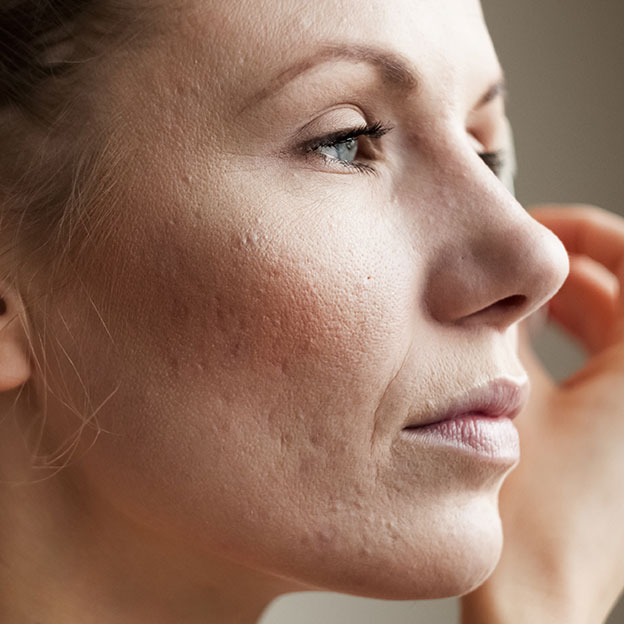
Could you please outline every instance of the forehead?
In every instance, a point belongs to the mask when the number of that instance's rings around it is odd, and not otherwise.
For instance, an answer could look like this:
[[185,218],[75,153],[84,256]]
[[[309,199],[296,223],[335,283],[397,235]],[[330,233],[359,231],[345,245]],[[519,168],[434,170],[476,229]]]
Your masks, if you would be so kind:
[[486,29],[478,0],[368,0],[364,3],[356,3],[351,0],[230,0],[185,0],[181,5],[170,4],[162,12],[169,49],[163,53],[163,65],[171,68],[177,78],[206,72],[199,80],[200,88],[208,84],[223,96],[229,93],[243,101],[266,88],[267,82],[319,49],[329,47],[368,47],[397,54],[410,63],[425,83],[468,92],[460,95],[472,97],[498,72],[498,62]]

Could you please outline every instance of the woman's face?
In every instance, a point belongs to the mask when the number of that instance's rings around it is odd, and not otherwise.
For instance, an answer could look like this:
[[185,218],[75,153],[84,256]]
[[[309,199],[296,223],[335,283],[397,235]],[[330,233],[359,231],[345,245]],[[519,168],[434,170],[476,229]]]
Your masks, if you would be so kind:
[[[566,275],[567,257],[559,241],[526,213],[477,154],[505,148],[506,132],[500,68],[476,0],[382,0],[369,2],[285,0],[263,2],[194,0],[160,9],[153,36],[130,52],[114,51],[99,75],[94,119],[124,156],[124,172],[117,181],[122,200],[103,216],[87,261],[78,269],[83,285],[59,301],[59,314],[48,320],[69,356],[60,372],[79,403],[83,394],[69,360],[77,363],[103,433],[79,463],[92,495],[137,524],[148,526],[207,558],[225,557],[305,586],[397,600],[463,594],[486,578],[502,548],[496,493],[517,456],[491,458],[403,438],[401,431],[410,422],[427,420],[436,408],[469,388],[499,377],[525,378],[515,351],[515,324],[555,293]],[[379,122],[388,133],[332,147],[327,136]],[[62,406],[52,400],[50,421],[61,423]]]

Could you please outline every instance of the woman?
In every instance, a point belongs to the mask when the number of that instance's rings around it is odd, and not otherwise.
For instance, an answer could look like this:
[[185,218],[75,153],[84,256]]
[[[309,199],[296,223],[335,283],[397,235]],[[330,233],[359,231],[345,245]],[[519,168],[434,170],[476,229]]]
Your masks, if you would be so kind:
[[[624,465],[618,448],[623,428],[618,393],[624,364],[621,302],[612,281],[621,276],[624,230],[621,220],[594,208],[545,209],[528,215],[501,182],[508,152],[502,73],[475,0],[389,0],[368,3],[280,1],[19,0],[1,9],[3,311],[0,374],[2,405],[2,622],[253,623],[276,595],[319,589],[401,601],[464,594],[464,621],[602,621],[624,584],[619,487]],[[585,372],[562,389],[548,383],[527,351],[521,364],[517,354],[518,325],[558,293],[570,268],[565,248],[572,254],[587,254],[611,271],[600,273],[576,263],[550,311],[572,328],[569,309],[581,310],[574,327],[596,354]],[[500,506],[506,538],[504,552],[497,493],[518,460],[518,435],[510,420],[520,412],[524,460],[511,476]],[[529,369],[534,392],[527,405]]]

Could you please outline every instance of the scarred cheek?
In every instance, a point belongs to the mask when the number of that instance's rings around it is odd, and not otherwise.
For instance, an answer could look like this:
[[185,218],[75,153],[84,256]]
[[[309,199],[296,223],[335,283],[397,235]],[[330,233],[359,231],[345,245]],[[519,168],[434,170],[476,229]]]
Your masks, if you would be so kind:
[[[228,196],[228,202],[197,215],[172,204],[163,215],[154,208],[150,222],[140,222],[140,233],[129,232],[126,248],[110,255],[125,257],[124,271],[117,281],[124,303],[121,327],[112,328],[124,353],[123,360],[155,373],[139,382],[150,385],[146,392],[167,392],[194,411],[210,405],[213,414],[244,414],[261,429],[268,419],[275,418],[275,435],[279,439],[281,414],[288,414],[294,428],[294,413],[331,415],[332,427],[348,429],[348,414],[372,415],[385,387],[403,361],[414,327],[413,307],[416,297],[413,254],[392,228],[383,227],[379,210],[323,203],[315,210],[298,207],[294,213],[282,205],[236,204]],[[303,426],[310,428],[314,419],[307,418]],[[359,431],[365,437],[368,424]],[[231,420],[214,416],[221,423]]]
[[342,367],[358,353],[369,349],[366,344],[379,329],[377,293],[365,284],[366,276],[359,276],[352,267],[333,267],[305,257],[290,257],[281,253],[262,254],[251,248],[237,251],[235,260],[214,276],[214,284],[204,302],[206,335],[210,334],[221,343],[221,351],[226,357],[225,366],[274,367],[287,374],[305,363],[310,366]]

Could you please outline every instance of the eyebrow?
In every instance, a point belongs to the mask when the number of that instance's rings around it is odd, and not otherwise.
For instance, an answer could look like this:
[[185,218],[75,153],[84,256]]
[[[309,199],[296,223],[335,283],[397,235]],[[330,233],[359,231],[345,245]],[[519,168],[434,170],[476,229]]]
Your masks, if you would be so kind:
[[506,89],[506,83],[504,77],[501,76],[496,82],[492,84],[482,97],[480,99],[476,105],[473,110],[475,111],[481,108],[487,104],[491,102],[500,96],[505,96],[507,92]]
[[[372,46],[362,45],[348,45],[332,43],[324,43],[314,53],[300,60],[278,74],[264,87],[249,99],[240,112],[251,106],[256,104],[277,92],[298,76],[310,70],[319,64],[332,60],[346,60],[357,63],[363,62],[372,65],[378,72],[383,82],[389,86],[399,90],[406,96],[418,91],[419,86],[422,82],[419,72],[410,62],[399,54]],[[480,99],[473,110],[477,110],[506,92],[504,79],[502,76],[491,85]]]

